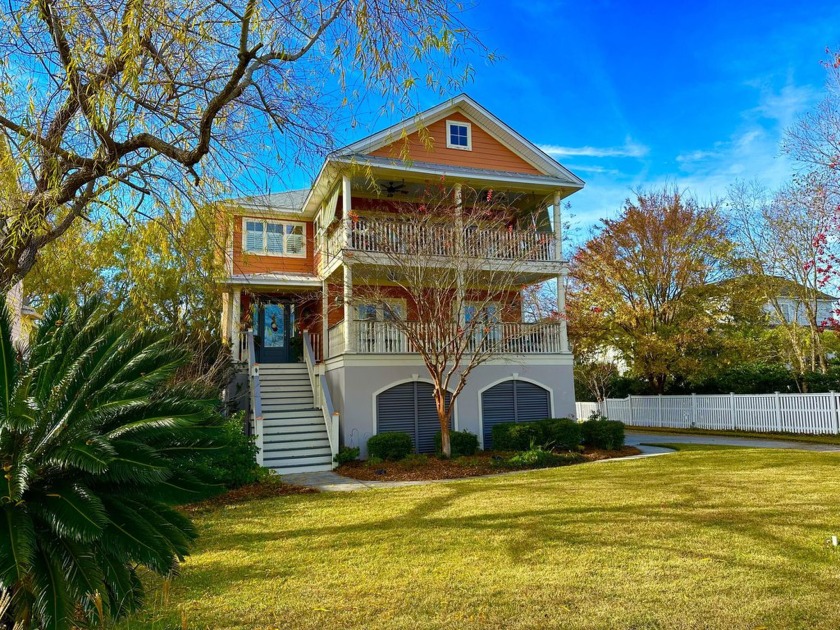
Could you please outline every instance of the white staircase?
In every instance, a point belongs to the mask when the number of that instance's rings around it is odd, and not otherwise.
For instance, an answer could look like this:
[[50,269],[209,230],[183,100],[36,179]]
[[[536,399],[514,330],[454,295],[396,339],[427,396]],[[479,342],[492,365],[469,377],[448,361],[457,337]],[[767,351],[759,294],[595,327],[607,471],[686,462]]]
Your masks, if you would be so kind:
[[322,411],[316,408],[306,363],[259,364],[259,373],[262,413],[262,445],[263,465],[281,474],[332,470],[332,459],[329,438]]

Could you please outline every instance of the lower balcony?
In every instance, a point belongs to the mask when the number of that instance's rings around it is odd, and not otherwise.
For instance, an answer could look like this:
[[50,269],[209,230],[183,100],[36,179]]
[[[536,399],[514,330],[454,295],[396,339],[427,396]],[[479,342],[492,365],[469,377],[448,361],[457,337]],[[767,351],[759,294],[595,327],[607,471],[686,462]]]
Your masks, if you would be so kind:
[[[331,327],[328,332],[328,339],[324,348],[328,354],[323,358],[335,357],[350,352],[361,354],[413,354],[419,352],[412,339],[436,336],[444,342],[458,338],[458,324],[453,322],[451,331],[441,330],[437,325],[418,322],[408,322],[408,331],[405,325],[398,326],[388,321],[357,320],[352,322],[352,330],[347,334],[346,319]],[[561,323],[500,323],[487,325],[473,332],[468,340],[468,352],[479,351],[502,355],[560,354],[569,352]],[[318,347],[322,345],[319,338]]]

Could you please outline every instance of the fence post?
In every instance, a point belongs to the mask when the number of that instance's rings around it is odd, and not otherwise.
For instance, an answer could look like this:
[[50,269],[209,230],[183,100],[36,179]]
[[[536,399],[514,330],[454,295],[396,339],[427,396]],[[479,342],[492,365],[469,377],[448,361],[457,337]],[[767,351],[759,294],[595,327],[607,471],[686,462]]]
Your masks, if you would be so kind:
[[782,422],[781,401],[780,394],[777,390],[775,393],[774,391],[775,410],[775,414],[776,428],[777,432],[782,432]]
[[840,433],[840,409],[838,409],[837,395],[835,391],[831,390],[830,392],[830,399],[831,403],[832,415],[834,427],[834,433],[836,434]]
[[731,424],[732,430],[736,430],[736,421],[735,398],[735,394],[732,392],[730,392],[730,406]]
[[661,429],[663,425],[663,419],[662,398],[662,394],[658,394],[658,425]]
[[628,398],[629,416],[630,422],[628,423],[632,426],[635,425],[633,410],[632,397],[632,395],[628,395],[627,400]]
[[697,415],[696,394],[692,392],[691,397],[691,405],[692,409],[691,426],[690,428],[696,428]]

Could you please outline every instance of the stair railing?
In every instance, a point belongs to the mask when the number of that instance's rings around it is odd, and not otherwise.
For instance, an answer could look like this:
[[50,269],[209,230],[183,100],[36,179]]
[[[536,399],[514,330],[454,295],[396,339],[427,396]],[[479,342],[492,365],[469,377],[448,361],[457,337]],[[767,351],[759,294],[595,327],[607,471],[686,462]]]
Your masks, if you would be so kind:
[[258,465],[262,466],[264,461],[263,451],[264,433],[259,371],[259,365],[256,361],[255,347],[254,342],[254,336],[252,331],[247,331],[246,336],[249,380],[250,402],[250,406],[254,424],[255,445],[259,448],[256,457]]
[[304,356],[308,371],[316,408],[321,409],[329,440],[331,455],[331,464],[334,469],[337,465],[335,459],[339,449],[339,413],[335,410],[332,402],[329,388],[325,374],[320,369],[316,369],[316,362],[309,332],[304,332],[303,337]]

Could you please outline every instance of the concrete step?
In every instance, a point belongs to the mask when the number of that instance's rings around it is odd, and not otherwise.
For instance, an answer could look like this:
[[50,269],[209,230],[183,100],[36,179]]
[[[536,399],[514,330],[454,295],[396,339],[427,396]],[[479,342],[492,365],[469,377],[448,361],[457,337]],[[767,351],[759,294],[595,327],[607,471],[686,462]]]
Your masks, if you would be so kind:
[[280,433],[268,435],[263,435],[264,445],[271,444],[286,444],[298,446],[314,446],[329,445],[329,439],[326,431],[305,431],[307,432],[287,433]]
[[281,410],[294,406],[308,408],[314,408],[314,401],[312,397],[307,397],[302,396],[298,397],[262,399],[263,414],[268,410]]
[[259,364],[259,369],[260,375],[265,374],[308,374],[308,369],[305,363],[299,363],[295,364]]
[[324,464],[315,464],[295,466],[277,466],[275,467],[267,466],[279,475],[290,474],[309,472],[323,472],[332,470],[332,462]]
[[327,465],[331,470],[332,464],[332,459],[327,451],[327,454],[291,457],[289,456],[279,456],[275,454],[266,454],[263,460],[263,466],[269,468],[275,468],[279,467],[288,468],[312,465]]
[[269,458],[282,457],[286,458],[293,457],[308,457],[323,456],[330,457],[330,451],[328,439],[323,441],[314,441],[310,444],[299,442],[264,443],[263,448],[264,458]]

